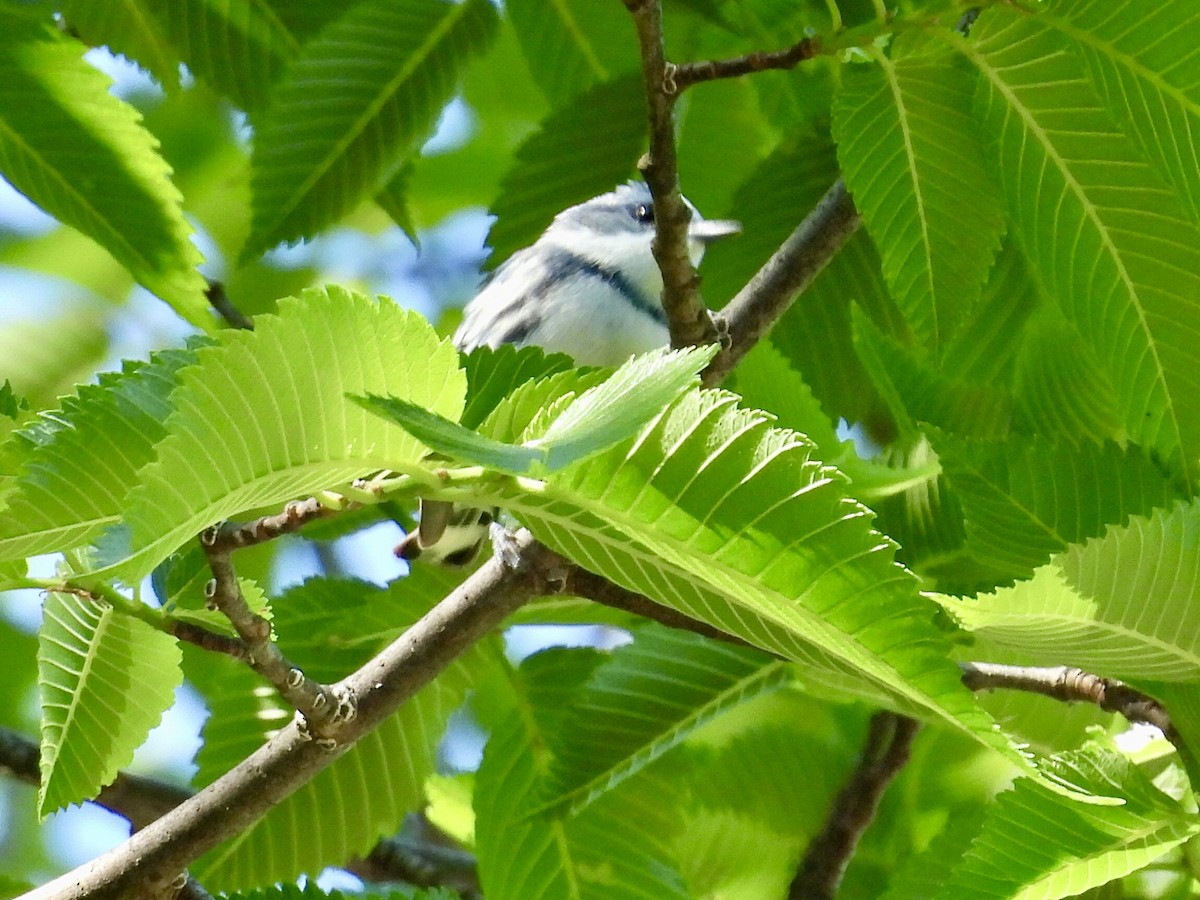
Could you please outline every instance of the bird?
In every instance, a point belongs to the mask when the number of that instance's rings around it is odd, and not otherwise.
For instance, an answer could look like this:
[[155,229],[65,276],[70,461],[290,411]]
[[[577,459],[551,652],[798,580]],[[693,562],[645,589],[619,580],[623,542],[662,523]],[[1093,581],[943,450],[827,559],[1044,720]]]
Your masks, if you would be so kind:
[[[633,356],[669,345],[668,323],[661,301],[663,279],[651,247],[656,232],[653,199],[647,183],[633,180],[559,213],[534,243],[516,252],[489,277],[467,307],[452,341],[461,352],[507,344],[539,347],[548,352],[566,353],[583,366],[618,366]],[[472,509],[440,501],[422,501],[418,527],[397,546],[396,555],[408,560],[422,557],[448,565],[465,565],[477,556],[496,511]],[[694,266],[699,264],[709,243],[741,231],[738,221],[706,219],[684,198],[691,216],[687,234],[688,253]]]

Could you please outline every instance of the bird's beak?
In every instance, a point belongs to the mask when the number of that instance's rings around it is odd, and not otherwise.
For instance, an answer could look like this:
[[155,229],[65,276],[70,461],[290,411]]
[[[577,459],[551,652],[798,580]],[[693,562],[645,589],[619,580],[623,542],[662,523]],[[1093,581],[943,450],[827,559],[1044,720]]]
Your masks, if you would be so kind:
[[698,221],[694,219],[690,225],[688,234],[689,238],[696,240],[704,244],[708,244],[720,238],[740,233],[742,229],[739,222],[732,220],[702,220]]

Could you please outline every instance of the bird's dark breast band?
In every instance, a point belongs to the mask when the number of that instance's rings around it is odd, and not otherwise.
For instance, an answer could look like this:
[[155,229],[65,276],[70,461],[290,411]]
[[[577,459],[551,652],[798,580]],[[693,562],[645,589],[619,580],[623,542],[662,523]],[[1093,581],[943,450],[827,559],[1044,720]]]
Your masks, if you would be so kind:
[[[539,299],[554,286],[569,283],[574,279],[582,277],[598,280],[620,294],[636,309],[647,315],[666,328],[667,320],[664,311],[656,298],[648,298],[631,282],[619,272],[564,249],[556,249],[545,262],[545,270],[532,289],[521,299],[522,303]],[[528,318],[504,331],[498,339],[499,343],[523,343],[538,323]]]

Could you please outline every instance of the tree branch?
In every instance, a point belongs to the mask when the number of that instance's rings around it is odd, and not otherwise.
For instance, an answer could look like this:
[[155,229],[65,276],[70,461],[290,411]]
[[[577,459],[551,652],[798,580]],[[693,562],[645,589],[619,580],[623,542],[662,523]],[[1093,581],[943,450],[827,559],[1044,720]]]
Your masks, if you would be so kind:
[[721,312],[729,338],[728,343],[701,375],[705,387],[717,386],[787,310],[802,291],[806,289],[858,228],[861,221],[843,181],[838,179],[813,210]]
[[497,557],[487,562],[374,659],[334,687],[353,698],[358,716],[341,722],[328,743],[316,741],[294,721],[234,769],[108,853],[26,895],[25,900],[81,900],[85,898],[139,898],[169,885],[195,858],[256,822],[268,809],[302,786],[441,672],[466,649],[527,601],[552,592],[561,581],[561,558],[539,547],[525,531],[515,539],[522,563],[509,569]]
[[247,531],[244,527],[226,525],[210,527],[202,533],[200,541],[213,575],[205,589],[206,600],[227,617],[246,646],[245,661],[260,675],[272,684],[283,699],[304,716],[305,725],[324,740],[326,730],[345,716],[353,714],[353,708],[328,687],[312,679],[286,658],[271,638],[271,623],[250,608],[241,590],[231,558],[234,541],[222,538],[223,532],[235,535]]
[[871,717],[862,760],[836,798],[823,829],[811,842],[789,889],[788,900],[832,900],[836,895],[846,868],[855,851],[861,836],[874,818],[884,791],[908,760],[913,740],[921,725],[916,721],[892,712],[879,712]]
[[[455,888],[465,896],[478,888],[474,857],[465,851],[441,842],[393,838],[381,840],[365,860],[350,861],[341,867],[367,880],[401,880],[424,887],[443,885]],[[138,831],[194,796],[195,791],[154,778],[122,772],[92,802],[130,822],[133,831]],[[0,772],[35,788],[40,781],[38,744],[29,737],[0,725]]]
[[1118,680],[1104,677],[1066,666],[1046,667],[1017,666],[983,662],[960,662],[964,684],[973,691],[1003,688],[1034,693],[1065,702],[1086,702],[1110,713],[1119,713],[1129,721],[1149,724],[1159,729],[1181,754],[1188,753],[1166,709],[1157,701]]
[[697,83],[713,80],[739,77],[766,70],[787,70],[818,55],[821,51],[821,40],[816,37],[806,37],[790,47],[777,51],[760,51],[729,59],[702,61],[681,64],[673,67],[669,73],[669,82],[674,88],[673,93],[679,94]]
[[[159,780],[120,772],[113,783],[103,788],[94,802],[103,807],[127,819],[135,830],[145,827],[190,797],[192,793],[185,788],[174,786]],[[38,743],[9,728],[0,727],[0,769],[22,782],[36,786],[40,781]]]
[[623,0],[633,17],[638,36],[649,118],[650,150],[640,167],[653,196],[656,234],[653,244],[653,252],[663,277],[664,286],[662,304],[667,317],[672,347],[677,348],[718,342],[718,332],[710,314],[699,295],[699,279],[688,252],[687,232],[691,214],[683,200],[679,185],[673,116],[676,90],[671,80],[675,68],[665,60],[661,0]]

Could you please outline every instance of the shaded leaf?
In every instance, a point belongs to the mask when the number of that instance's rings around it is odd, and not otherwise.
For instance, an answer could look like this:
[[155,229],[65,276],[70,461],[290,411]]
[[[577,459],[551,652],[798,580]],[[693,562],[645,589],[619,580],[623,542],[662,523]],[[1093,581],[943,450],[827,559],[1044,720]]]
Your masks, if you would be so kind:
[[526,659],[508,694],[511,707],[490,738],[475,782],[476,842],[481,883],[488,897],[502,900],[539,897],[615,900],[650,897],[681,900],[689,896],[671,862],[666,834],[671,824],[660,804],[657,808],[650,797],[628,789],[566,820],[530,812],[548,776],[551,759],[545,745],[558,729],[569,699],[598,660],[594,652],[550,650]]
[[535,82],[554,107],[567,106],[572,97],[598,82],[606,81],[619,72],[636,70],[639,65],[636,37],[629,17],[617,15],[603,5],[583,0],[515,0],[506,4],[505,9],[520,43],[524,57]]
[[146,69],[169,90],[179,87],[179,59],[164,33],[156,15],[155,4],[146,0],[61,0],[58,4],[68,28],[90,46],[105,44],[115,53],[121,54]]
[[1111,120],[1065,41],[1031,16],[998,7],[988,10],[972,32],[972,40],[957,43],[980,73],[977,101],[980,122],[995,144],[995,161],[1006,194],[1013,230],[1046,287],[1097,354],[1116,387],[1120,413],[1132,438],[1172,460],[1192,480],[1200,453],[1200,345],[1193,326],[1200,314],[1200,233],[1181,211],[1176,197]]
[[0,7],[0,24],[6,36],[0,44],[0,171],[16,188],[56,218],[84,233],[111,253],[145,287],[171,305],[183,318],[204,329],[215,324],[203,292],[206,283],[196,268],[202,257],[190,241],[192,230],[182,215],[181,198],[153,136],[143,127],[137,111],[107,91],[111,80],[82,60],[80,45],[54,32],[50,27],[10,6]]
[[1053,554],[1090,537],[1099,537],[1109,525],[1123,525],[1131,515],[1148,515],[1157,507],[1167,505],[1177,494],[1163,473],[1135,445],[1122,449],[1113,444],[1077,446],[1011,437],[1002,442],[966,443],[935,433],[932,437],[944,470],[963,505],[969,550],[983,562],[1015,577],[1028,577]]
[[1002,204],[993,182],[982,162],[982,153],[970,115],[972,83],[962,64],[919,57],[892,59],[879,55],[874,66],[849,66],[833,111],[834,134],[849,188],[883,259],[883,274],[913,330],[927,346],[940,351],[976,301],[997,249],[1003,226]]
[[488,46],[496,30],[496,12],[488,0],[467,0],[463,2],[396,3],[391,0],[371,0],[359,4],[304,47],[300,57],[289,68],[257,133],[252,164],[253,224],[243,255],[244,261],[279,243],[307,237],[330,225],[388,184],[406,159],[432,131],[443,106],[450,98],[464,64]]
[[571,706],[569,714],[552,745],[555,757],[549,789],[550,806],[558,815],[572,815],[661,757],[695,730],[732,707],[778,689],[792,679],[792,666],[748,648],[731,646],[686,633],[652,626],[638,630],[632,643],[618,650],[594,671]]
[[500,184],[500,192],[490,209],[497,217],[487,239],[492,251],[487,264],[490,269],[502,262],[513,252],[534,242],[561,210],[611,190],[630,175],[645,141],[646,125],[645,99],[640,76],[624,76],[590,89],[550,114],[516,151],[514,164]]

